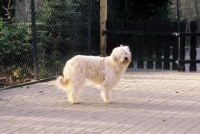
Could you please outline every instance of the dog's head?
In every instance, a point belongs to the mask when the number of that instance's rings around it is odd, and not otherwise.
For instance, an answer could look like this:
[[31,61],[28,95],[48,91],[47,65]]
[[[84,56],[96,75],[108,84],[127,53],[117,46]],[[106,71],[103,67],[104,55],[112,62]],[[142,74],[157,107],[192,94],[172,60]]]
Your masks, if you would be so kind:
[[118,63],[119,64],[126,65],[126,66],[131,62],[131,58],[132,58],[130,50],[128,46],[119,45],[121,46],[119,47],[114,48],[111,54],[111,56],[114,62]]

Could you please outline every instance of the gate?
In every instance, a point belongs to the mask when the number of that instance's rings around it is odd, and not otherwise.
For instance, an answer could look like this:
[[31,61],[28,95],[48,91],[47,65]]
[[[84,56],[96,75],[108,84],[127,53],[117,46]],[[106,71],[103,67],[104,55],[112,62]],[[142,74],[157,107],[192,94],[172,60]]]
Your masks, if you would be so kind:
[[[106,52],[109,56],[113,48],[122,44],[129,45],[133,58],[132,60],[137,62],[137,69],[145,69],[143,68],[151,69],[161,69],[168,70],[173,69],[171,70],[185,71],[185,63],[190,63],[189,71],[197,71],[196,63],[200,63],[200,60],[196,60],[197,53],[196,52],[197,41],[196,40],[196,36],[200,36],[200,33],[196,33],[197,25],[196,21],[191,21],[190,24],[190,29],[189,27],[190,32],[186,32],[186,22],[174,22],[170,23],[170,22],[140,21],[134,22],[130,20],[126,21],[126,23],[120,20],[116,22],[116,24],[109,20],[107,20],[106,25],[106,30],[102,33],[107,35],[106,42],[107,45]],[[185,51],[186,43],[189,48],[190,46],[190,60],[185,60]],[[133,61],[129,66],[129,68],[133,68],[135,63]],[[190,36],[190,42],[186,42],[186,37]],[[146,62],[146,67],[145,65]]]

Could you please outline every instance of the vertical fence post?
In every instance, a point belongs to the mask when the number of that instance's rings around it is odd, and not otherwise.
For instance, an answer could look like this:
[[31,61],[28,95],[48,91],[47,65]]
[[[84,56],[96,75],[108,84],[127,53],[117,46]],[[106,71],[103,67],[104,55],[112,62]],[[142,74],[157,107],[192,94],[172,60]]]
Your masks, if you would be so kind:
[[[162,45],[161,47],[162,43],[162,37],[158,36],[157,35],[154,41],[155,41],[155,45],[156,49],[155,47],[156,51],[156,59],[158,59],[158,61],[156,61],[156,64],[155,69],[162,69],[162,64],[161,60],[162,52]],[[162,22],[158,21],[156,22],[155,23],[155,31],[157,32],[161,32]]]
[[106,56],[106,41],[105,43],[106,39],[106,35],[104,35],[102,34],[103,30],[106,30],[106,26],[107,14],[107,0],[100,0],[100,51],[102,56]]
[[[196,38],[196,36],[191,36],[190,45],[190,59],[192,60],[196,60],[197,53],[196,48],[197,43]],[[194,33],[197,31],[197,22],[195,21],[191,21],[190,24],[190,30],[193,34]],[[190,63],[189,70],[190,71],[197,71],[197,68],[196,63]]]
[[36,80],[39,79],[38,76],[38,68],[37,53],[37,34],[36,25],[35,10],[35,1],[33,0],[31,0],[31,23],[32,37],[33,52],[33,57],[34,71],[35,78]]
[[[180,51],[180,60],[184,60],[185,58],[185,36],[181,36],[180,38],[179,36],[180,49],[179,47]],[[186,22],[182,22],[184,21],[180,22],[179,23],[179,31],[181,32],[185,32],[186,28]],[[181,71],[185,71],[185,63],[181,63],[178,70]]]
[[[113,36],[115,36],[111,34],[107,34],[106,39],[106,45],[107,43],[106,50],[106,54],[109,55],[111,54],[113,47],[114,49]],[[106,23],[106,29],[109,30],[113,30],[113,22],[111,20],[107,20]]]
[[[168,61],[167,60],[169,60],[170,52],[170,38],[168,37],[163,37],[163,43],[164,47],[163,45],[164,51],[164,60],[165,60],[167,61],[164,61],[163,68],[165,70],[170,70],[170,62]],[[163,31],[166,32],[170,32],[171,31],[171,27],[170,22],[164,22],[162,23]]]
[[[178,43],[179,41],[178,42],[179,38],[176,36],[172,38],[173,40],[173,52],[172,50],[173,59],[174,61],[178,60],[179,45]],[[173,22],[173,32],[177,32],[175,33],[179,32],[178,29],[179,31],[178,26],[178,22]],[[178,68],[177,63],[173,62],[172,65],[172,70],[177,70]]]
[[[144,59],[143,61],[144,54],[144,36],[137,36],[137,59],[138,57],[137,64],[137,68],[140,69],[144,69]],[[143,21],[139,21],[137,22],[136,23],[136,27],[137,29],[135,30],[140,31],[144,31],[144,22]]]
[[88,54],[91,54],[91,0],[88,0]]
[[[134,49],[133,44],[133,35],[126,35],[125,40],[125,45],[128,45],[132,54],[132,59],[130,60],[132,60],[128,67],[131,68],[135,67],[134,66],[133,60],[134,54],[134,52],[133,47]],[[129,20],[127,20],[126,23],[126,30],[129,31],[134,31],[133,26],[133,21]]]
[[[150,59],[154,58],[153,57],[153,48],[154,44],[153,46],[154,41],[153,43],[153,37],[148,36],[146,37],[147,51],[147,57]],[[145,30],[148,32],[150,32],[154,30],[153,27],[154,29],[153,22],[152,21],[149,21],[145,22]],[[153,64],[153,60],[149,60],[151,61],[147,61],[147,69],[153,69],[154,68]]]
[[[181,60],[181,56],[182,50],[180,44],[180,36],[179,34],[176,38],[178,45],[178,61],[179,61]],[[182,71],[182,65],[181,67],[180,63],[178,62],[177,69],[178,71]]]

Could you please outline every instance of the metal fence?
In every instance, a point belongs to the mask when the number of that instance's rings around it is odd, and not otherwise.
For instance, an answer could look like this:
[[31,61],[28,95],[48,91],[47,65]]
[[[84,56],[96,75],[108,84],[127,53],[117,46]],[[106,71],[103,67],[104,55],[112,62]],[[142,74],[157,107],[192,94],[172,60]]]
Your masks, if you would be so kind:
[[56,0],[58,1],[50,0],[14,0],[5,0],[0,2],[0,52],[0,88],[37,79],[43,79],[62,74],[62,70],[67,60],[73,56],[78,54],[91,55],[98,55],[100,50],[99,49],[99,2],[95,0]]

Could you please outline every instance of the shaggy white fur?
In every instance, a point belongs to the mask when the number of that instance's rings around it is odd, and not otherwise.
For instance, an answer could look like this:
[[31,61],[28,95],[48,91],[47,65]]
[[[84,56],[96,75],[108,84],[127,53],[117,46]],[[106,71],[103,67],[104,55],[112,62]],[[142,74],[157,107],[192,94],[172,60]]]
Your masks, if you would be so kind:
[[63,70],[63,76],[65,77],[59,76],[57,79],[57,86],[62,89],[62,90],[67,91],[67,97],[69,102],[73,104],[80,103],[79,96],[80,92],[84,85],[86,80],[87,79],[95,84],[100,85],[102,90],[101,92],[101,96],[104,102],[107,103],[111,103],[110,92],[114,85],[116,85],[126,70],[126,69],[131,61],[131,54],[128,46],[122,46],[114,48],[110,56],[105,57],[93,56],[88,56],[78,55],[67,61],[67,62]]

